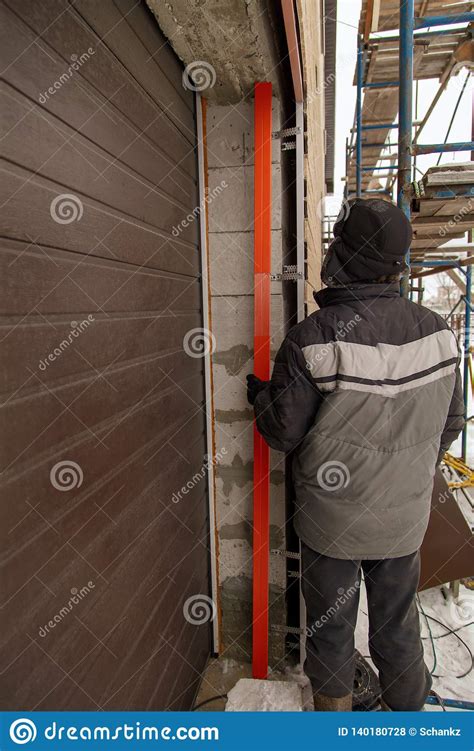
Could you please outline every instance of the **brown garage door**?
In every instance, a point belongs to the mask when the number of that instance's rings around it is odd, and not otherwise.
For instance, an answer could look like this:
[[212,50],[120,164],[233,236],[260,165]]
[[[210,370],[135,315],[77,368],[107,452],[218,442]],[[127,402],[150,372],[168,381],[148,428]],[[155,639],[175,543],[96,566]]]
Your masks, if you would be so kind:
[[[181,67],[144,3],[133,0],[9,0],[1,5],[3,160],[2,164],[1,317],[2,401],[2,601],[0,666],[3,709],[180,709],[189,707],[210,647],[210,624],[195,625],[187,614],[186,598],[209,593],[206,482],[201,471],[205,444],[203,405],[203,360],[188,356],[182,347],[186,332],[201,326],[198,232],[197,223],[180,224],[197,203],[194,105],[192,93],[182,88]],[[178,492],[196,474],[187,495]]]

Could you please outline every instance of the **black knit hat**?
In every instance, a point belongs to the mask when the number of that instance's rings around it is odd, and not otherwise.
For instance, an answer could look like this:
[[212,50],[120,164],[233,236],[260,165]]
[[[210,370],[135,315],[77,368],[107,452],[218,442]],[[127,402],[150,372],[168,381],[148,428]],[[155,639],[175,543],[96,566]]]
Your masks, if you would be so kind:
[[333,229],[334,239],[328,250],[321,273],[324,283],[346,285],[356,282],[371,281],[384,276],[398,274],[406,270],[405,256],[409,248],[412,236],[411,224],[402,211],[390,202],[379,199],[357,199],[342,209]]

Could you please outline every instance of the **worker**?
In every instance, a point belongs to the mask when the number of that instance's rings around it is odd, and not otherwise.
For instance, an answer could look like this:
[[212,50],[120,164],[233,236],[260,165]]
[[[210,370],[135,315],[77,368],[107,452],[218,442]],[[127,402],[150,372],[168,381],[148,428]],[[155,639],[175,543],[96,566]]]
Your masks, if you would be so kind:
[[295,497],[294,527],[302,543],[302,586],[307,612],[306,672],[311,681],[316,711],[351,711],[355,664],[354,631],[358,612],[361,571],[367,592],[370,654],[379,674],[382,709],[395,711],[422,710],[432,682],[424,661],[416,599],[420,569],[420,547],[428,524],[435,469],[465,423],[457,341],[447,324],[438,314],[400,296],[400,281],[412,235],[410,223],[400,209],[383,199],[358,199],[347,205],[334,226],[334,238],[324,259],[321,278],[326,287],[314,295],[319,309],[290,330],[277,354],[271,380],[265,383],[252,374],[247,377],[249,402],[254,405],[257,428],[272,449],[291,453]]

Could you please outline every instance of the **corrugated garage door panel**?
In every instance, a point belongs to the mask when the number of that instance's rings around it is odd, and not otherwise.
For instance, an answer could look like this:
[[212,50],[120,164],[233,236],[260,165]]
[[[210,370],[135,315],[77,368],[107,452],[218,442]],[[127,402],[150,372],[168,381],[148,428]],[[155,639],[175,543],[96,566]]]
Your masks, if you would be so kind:
[[[173,147],[173,152],[181,158],[181,152],[187,153],[193,144],[193,130],[192,99],[189,95],[185,102],[176,77],[173,85],[159,65],[156,56],[151,54],[129,25],[127,13],[121,14],[112,0],[71,3],[67,0],[46,0],[40,4],[32,0],[24,0],[20,3],[8,0],[6,4],[41,38],[41,44],[46,43],[62,57],[65,63],[70,64],[72,55],[78,56],[92,48],[95,66],[85,64],[81,66],[80,74],[102,95],[133,121],[139,117],[141,129],[148,128],[146,132],[156,143]],[[165,42],[157,27],[153,31],[156,41],[156,50],[164,47]],[[138,3],[127,0],[128,11],[132,11],[134,5],[141,6],[143,13],[148,13],[144,3]],[[161,62],[164,67],[178,64],[171,57],[172,51],[168,48],[169,57]],[[42,77],[38,84],[45,83],[45,89],[39,88],[38,94],[46,90],[54,82]],[[155,22],[149,13],[147,20],[148,25]],[[170,120],[170,127],[165,129],[163,120]],[[172,128],[171,124],[175,125],[175,135]]]
[[[84,2],[12,0],[0,6],[3,81],[1,86],[3,151],[1,191],[3,235],[0,245],[0,346],[4,436],[0,449],[3,483],[0,524],[3,531],[1,588],[4,602],[1,633],[2,709],[178,709],[188,707],[210,648],[209,622],[197,627],[186,619],[182,607],[189,596],[208,593],[208,522],[205,478],[196,482],[189,493],[179,498],[180,487],[202,470],[204,450],[203,361],[186,355],[182,341],[187,332],[202,325],[197,222],[181,223],[197,204],[194,104],[192,94],[181,86],[182,69],[145,5],[128,0]],[[66,492],[51,484],[51,469],[64,460],[76,462],[83,474],[82,482]],[[73,194],[81,218],[66,224],[54,220],[53,201],[61,194]],[[64,70],[90,48],[95,50],[72,76],[62,81]],[[42,634],[40,629],[61,612],[54,627]],[[44,94],[57,80],[62,82],[53,95]],[[72,592],[79,602],[65,612]],[[67,341],[53,362],[47,357]]]
[[[78,222],[71,226],[49,222],[45,218],[45,211],[49,215],[51,202],[58,194],[60,186],[47,180],[41,180],[29,172],[10,163],[3,166],[4,177],[0,184],[2,203],[8,199],[8,212],[3,221],[9,236],[30,243],[33,236],[38,244],[53,248],[63,248],[69,251],[82,253],[85,246],[88,250],[87,254],[91,259],[100,258],[170,271],[179,270],[186,276],[196,276],[199,266],[199,258],[193,245],[172,239],[164,232],[157,230],[141,221],[131,219],[114,210],[89,199],[84,199],[87,204],[87,223]],[[29,206],[26,213],[24,206]]]
[[[163,189],[158,190],[153,183],[134,173],[126,166],[108,156],[75,131],[48,114],[30,108],[32,103],[22,95],[2,83],[0,94],[0,104],[4,117],[7,134],[2,144],[5,158],[79,194],[83,199],[86,209],[88,198],[99,201],[104,207],[117,208],[126,217],[142,219],[150,226],[162,230],[179,225],[189,210],[183,201],[169,196]],[[182,239],[191,242],[195,239],[196,229],[195,224],[191,223],[181,231]],[[156,212],[157,199],[161,210]],[[59,146],[61,158],[57,158]]]
[[[154,128],[146,125],[147,119],[139,117],[144,107],[149,110],[148,119],[152,123],[153,106],[147,98],[146,93],[132,87],[138,110],[125,114],[84,78],[86,71],[82,68],[77,76],[73,76],[67,83],[68,97],[49,96],[42,104],[43,108],[74,128],[80,128],[83,135],[141,175],[153,181],[159,186],[162,179],[164,189],[179,197],[183,190],[187,195],[193,190],[194,156],[191,146],[171,123],[166,124],[163,116],[159,115],[154,124],[161,125],[164,133],[157,143],[153,140]],[[3,30],[2,37],[5,58],[13,63],[4,73],[4,77],[14,87],[36,103],[44,90],[38,89],[38,83],[32,72],[40,70],[48,86],[59,80],[70,60],[64,60],[59,53],[42,38],[40,47],[36,42],[36,32],[25,24],[13,13],[3,6],[0,10]],[[27,54],[18,58],[16,42],[19,33],[29,48]],[[122,77],[122,82],[119,87],[130,85],[126,72],[118,70]],[[179,164],[167,153],[167,147],[173,155],[178,149],[182,160]],[[133,148],[134,139],[140,139],[140,149]],[[97,52],[88,61],[95,61]],[[153,115],[156,118],[156,106]]]

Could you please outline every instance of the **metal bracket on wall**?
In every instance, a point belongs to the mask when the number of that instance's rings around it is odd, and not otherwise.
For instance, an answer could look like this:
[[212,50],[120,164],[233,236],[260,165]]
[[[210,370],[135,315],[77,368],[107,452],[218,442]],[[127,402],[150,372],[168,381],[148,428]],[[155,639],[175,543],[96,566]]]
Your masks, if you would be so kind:
[[[305,195],[304,156],[305,147],[304,138],[304,92],[303,85],[302,64],[297,31],[298,21],[294,0],[281,0],[286,37],[288,46],[295,99],[295,122],[297,130],[295,134],[296,205],[296,254],[297,268],[301,275],[297,280],[296,296],[297,310],[297,322],[303,321],[305,315]],[[304,629],[300,629],[300,665],[304,664],[306,654]],[[300,624],[306,624],[306,611],[300,581]],[[299,566],[301,574],[301,560]]]
[[303,274],[300,270],[299,272],[296,264],[292,265],[284,265],[282,273],[271,274],[270,277],[271,281],[298,281],[299,279],[303,279]]
[[[273,549],[269,552],[273,555],[277,555],[288,559],[301,560],[301,553],[285,550]],[[300,566],[298,566],[298,570],[288,570],[287,573],[288,578],[300,579],[301,575]]]
[[292,551],[277,549],[271,549],[271,554],[283,556],[289,559],[291,559],[300,560],[301,556],[300,553]]
[[272,132],[272,139],[275,140],[283,138],[292,136],[296,136],[297,134],[301,133],[301,129],[298,125],[297,127],[288,128],[277,131]]
[[304,629],[298,627],[294,627],[285,625],[275,624],[270,624],[270,628],[273,632],[300,635],[304,633]]
[[[272,139],[275,140],[281,139],[293,136],[298,136],[302,134],[302,126],[295,126],[295,127],[283,129],[279,131],[272,132]],[[281,150],[284,151],[296,150],[296,140],[292,140],[290,141],[286,141],[281,144]]]

